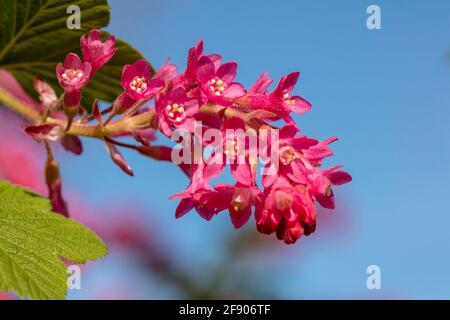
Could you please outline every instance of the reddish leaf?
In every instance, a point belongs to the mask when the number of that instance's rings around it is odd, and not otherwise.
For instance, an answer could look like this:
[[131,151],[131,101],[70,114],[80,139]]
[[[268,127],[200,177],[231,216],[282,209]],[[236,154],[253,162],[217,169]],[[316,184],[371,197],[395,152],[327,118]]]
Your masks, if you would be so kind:
[[81,140],[76,136],[69,135],[66,135],[61,139],[61,143],[65,150],[66,150],[75,154],[75,155],[79,155],[83,153],[83,148]]
[[125,159],[116,147],[116,146],[111,143],[105,142],[105,145],[110,156],[114,163],[127,174],[131,176],[135,176],[131,168],[127,163]]
[[45,124],[25,127],[24,130],[27,134],[38,141],[45,140],[55,141],[59,139],[63,136],[64,132],[64,128],[57,124],[51,123],[47,123]]

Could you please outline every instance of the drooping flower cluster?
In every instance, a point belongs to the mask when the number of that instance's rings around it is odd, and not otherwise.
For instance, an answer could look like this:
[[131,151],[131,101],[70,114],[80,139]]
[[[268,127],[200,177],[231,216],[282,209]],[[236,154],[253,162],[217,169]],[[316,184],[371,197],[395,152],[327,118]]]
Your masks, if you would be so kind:
[[[110,108],[101,112],[94,102],[91,120],[97,120],[100,130],[116,115],[123,115],[121,120],[130,125],[129,130],[120,134],[132,136],[140,145],[132,145],[114,140],[114,136],[102,136],[112,159],[127,174],[134,174],[118,150],[118,146],[130,148],[155,159],[176,162],[191,180],[185,191],[172,195],[171,199],[179,199],[176,215],[177,219],[194,209],[207,221],[223,211],[228,211],[232,223],[236,229],[246,225],[253,213],[258,231],[268,234],[276,233],[277,237],[287,243],[295,243],[301,236],[311,234],[316,228],[316,203],[326,208],[334,208],[333,186],[349,182],[352,178],[338,166],[327,169],[321,169],[323,159],[332,155],[329,144],[338,139],[332,137],[321,142],[301,134],[291,114],[303,114],[311,108],[310,102],[292,93],[300,75],[297,71],[282,77],[274,89],[268,90],[273,81],[265,71],[247,91],[241,83],[236,82],[237,66],[236,62],[223,62],[221,55],[204,53],[203,42],[199,41],[196,46],[189,50],[186,69],[181,74],[169,60],[154,73],[148,61],[142,59],[123,67],[121,82],[123,90]],[[81,43],[84,60],[72,53],[68,55],[63,65],[58,65],[57,74],[60,84],[64,89],[64,107],[69,119],[78,113],[83,89],[93,77],[93,73],[110,60],[116,51],[114,36],[102,41],[98,30],[93,30],[87,38],[82,37]],[[145,133],[145,129],[158,129],[161,133],[174,140],[175,133],[184,132],[181,141],[189,147],[181,152],[182,162],[175,161],[174,155],[178,149],[152,145],[154,138],[153,131]],[[55,123],[26,129],[37,138],[55,133]],[[41,100],[56,105],[58,100],[51,91],[40,83],[39,90]],[[228,166],[235,182],[231,184],[218,183],[213,186],[211,180],[218,178]],[[131,125],[135,119],[141,119],[150,114],[148,122],[137,127]],[[286,123],[279,129],[270,124],[279,120]],[[109,112],[110,116],[107,121],[102,121],[102,115]],[[200,154],[194,152],[197,147],[201,148]],[[75,113],[66,111],[75,108]]]
[[[224,132],[224,145],[215,150],[228,158],[232,175],[236,181],[234,185],[218,184],[211,188],[209,181],[221,174],[225,167],[224,162],[209,164],[202,160],[191,166],[190,185],[186,190],[171,197],[181,199],[175,216],[180,217],[194,208],[200,216],[208,220],[221,211],[228,210],[233,225],[237,228],[243,226],[254,212],[258,230],[263,233],[276,233],[277,237],[287,243],[293,243],[303,235],[307,235],[315,230],[316,218],[315,201],[327,208],[334,208],[333,185],[339,185],[351,181],[350,175],[336,167],[323,170],[319,168],[323,159],[333,154],[328,145],[337,138],[330,138],[321,142],[299,134],[299,130],[291,117],[291,113],[302,114],[311,108],[311,104],[299,96],[291,95],[300,74],[295,72],[283,77],[272,92],[267,91],[272,81],[264,72],[249,90],[245,90],[242,84],[235,82],[237,67],[235,62],[222,62],[221,56],[214,54],[204,54],[202,41],[189,51],[187,67],[184,72],[166,80],[166,89],[157,95],[156,107],[161,131],[169,137],[175,127],[194,133],[193,121],[202,120],[203,127],[211,122]],[[257,178],[258,167],[255,159],[251,159],[248,144],[237,144],[238,137],[227,135],[227,129],[235,130],[260,129],[261,125],[254,125],[254,120],[265,121],[280,120],[286,120],[286,125],[279,130],[277,145],[279,165],[273,168],[272,172],[263,176],[263,191],[258,187]],[[199,106],[217,105],[219,112],[209,117],[200,116]],[[244,161],[236,162],[239,152],[243,153]],[[269,170],[273,163],[269,160],[266,166]],[[237,150],[238,145],[244,146],[243,150]]]

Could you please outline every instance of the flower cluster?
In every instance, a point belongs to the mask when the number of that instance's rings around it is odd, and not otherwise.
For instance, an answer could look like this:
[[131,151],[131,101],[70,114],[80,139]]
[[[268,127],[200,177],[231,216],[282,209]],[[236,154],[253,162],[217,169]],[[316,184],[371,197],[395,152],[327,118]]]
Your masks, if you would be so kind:
[[[269,93],[268,89],[272,81],[265,72],[259,77],[254,85],[246,91],[241,83],[235,82],[237,67],[235,62],[222,62],[221,55],[204,53],[202,40],[195,47],[189,50],[187,68],[183,73],[166,78],[166,89],[157,94],[156,107],[161,131],[168,136],[177,128],[193,133],[193,121],[202,120],[203,125],[211,123],[224,131],[226,141],[233,141],[216,150],[228,158],[232,175],[236,181],[234,185],[224,184],[216,184],[213,189],[208,182],[219,175],[224,169],[224,165],[202,161],[191,166],[190,185],[186,190],[171,197],[181,199],[176,212],[176,217],[180,217],[194,208],[203,218],[208,220],[223,210],[228,210],[233,225],[238,228],[247,223],[254,210],[257,228],[260,232],[269,234],[275,232],[278,238],[287,243],[293,243],[303,235],[307,235],[314,231],[316,222],[316,214],[315,201],[327,208],[334,208],[333,185],[339,185],[351,181],[350,175],[336,167],[323,170],[319,168],[324,157],[332,156],[332,152],[328,145],[337,138],[330,138],[321,142],[299,134],[299,130],[291,117],[291,113],[302,114],[312,107],[306,100],[292,93],[299,76],[298,71],[282,77],[275,89]],[[258,130],[263,122],[283,119],[287,124],[280,129],[277,145],[279,165],[270,173],[263,176],[263,191],[257,185],[257,162],[249,157],[248,146],[243,143],[244,150],[237,150],[236,136],[227,135],[228,129],[244,131],[250,127]],[[220,106],[220,112],[209,117],[216,117],[218,121],[200,116],[199,107],[213,105]],[[244,160],[241,164],[236,160],[240,151],[244,154]],[[260,120],[260,125],[255,126],[251,120]],[[270,160],[265,166],[270,167],[272,164]],[[254,113],[258,110],[267,112]],[[252,118],[247,117],[252,112]]]
[[82,36],[80,41],[84,60],[82,61],[78,55],[74,53],[69,53],[66,58],[63,64],[58,64],[56,70],[57,77],[61,87],[64,89],[64,109],[68,117],[71,119],[78,113],[80,105],[82,90],[88,83],[93,76],[95,72],[110,60],[117,50],[115,47],[115,36],[110,36],[103,42],[100,36],[101,34],[99,30],[93,29],[88,36]]
[[[118,147],[128,147],[155,159],[167,161],[173,160],[173,148],[153,146],[153,131],[145,133],[145,129],[157,129],[166,136],[173,139],[174,133],[181,131],[185,133],[183,141],[193,148],[200,139],[200,146],[206,145],[201,138],[211,129],[218,131],[224,138],[214,144],[209,155],[202,151],[200,157],[183,154],[184,163],[177,163],[191,180],[185,191],[172,195],[171,199],[179,199],[176,215],[177,219],[195,208],[201,217],[207,220],[224,211],[228,211],[234,227],[239,228],[246,224],[254,213],[258,231],[267,234],[276,233],[278,238],[288,244],[296,242],[301,236],[311,234],[316,228],[316,203],[326,208],[334,208],[333,186],[349,182],[352,177],[338,166],[327,169],[321,169],[323,159],[332,155],[329,144],[338,139],[334,137],[321,141],[302,135],[291,114],[303,114],[312,107],[309,102],[293,93],[300,74],[296,72],[283,76],[273,90],[268,90],[273,81],[265,71],[248,90],[236,80],[237,66],[236,62],[224,62],[219,54],[205,54],[203,42],[199,41],[188,53],[186,69],[181,73],[169,60],[155,72],[148,62],[142,59],[123,67],[121,82],[123,90],[109,109],[100,111],[97,103],[94,104],[91,120],[97,120],[101,129],[116,115],[122,115],[121,123],[130,124],[129,130],[120,134],[132,136],[140,145],[132,145],[114,140],[114,136],[102,136],[113,161],[125,172],[132,175],[131,169],[118,151]],[[81,42],[84,61],[72,53],[68,55],[63,65],[59,64],[56,71],[60,85],[64,88],[64,109],[69,118],[78,112],[83,88],[88,84],[94,73],[110,60],[116,51],[114,36],[102,41],[99,30],[92,30],[87,38],[82,37]],[[239,132],[249,133],[260,142],[263,135],[268,137],[264,150],[271,158],[257,154],[249,136],[242,137]],[[56,105],[58,100],[49,88],[41,83],[37,88],[43,103]],[[28,133],[38,136],[54,134],[56,124],[49,124],[28,129]],[[218,178],[229,167],[234,184],[217,183],[213,187],[211,180]],[[141,119],[150,114],[148,121],[132,128],[135,119]],[[281,120],[285,125],[277,129],[272,122]],[[102,115],[110,111],[109,119],[103,122]],[[263,172],[261,182],[257,177]]]

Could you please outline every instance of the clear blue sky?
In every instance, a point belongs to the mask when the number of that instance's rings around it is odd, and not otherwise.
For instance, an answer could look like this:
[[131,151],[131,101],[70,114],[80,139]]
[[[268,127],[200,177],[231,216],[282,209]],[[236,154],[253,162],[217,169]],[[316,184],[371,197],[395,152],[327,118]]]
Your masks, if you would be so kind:
[[[285,298],[450,298],[450,211],[448,205],[450,170],[450,18],[450,2],[442,0],[428,1],[275,1],[230,0],[226,1],[189,0],[125,1],[113,0],[109,31],[133,44],[157,67],[169,57],[183,70],[187,51],[200,38],[204,38],[207,51],[222,53],[225,59],[239,62],[238,79],[249,86],[263,70],[268,70],[275,79],[291,71],[302,71],[301,80],[296,92],[312,102],[313,107],[309,114],[296,118],[304,133],[320,138],[335,135],[341,139],[334,145],[335,155],[327,165],[342,163],[353,176],[354,181],[336,191],[339,210],[344,210],[352,222],[338,230],[339,242],[327,236],[319,242],[321,229],[319,224],[317,234],[285,249],[289,257],[267,265],[258,265],[256,272],[269,275],[263,278]],[[177,221],[173,214],[176,203],[167,199],[170,195],[183,189],[187,183],[186,178],[169,164],[162,164],[125,153],[137,176],[132,179],[124,175],[108,162],[106,153],[98,151],[97,143],[87,142],[84,158],[70,158],[64,168],[65,179],[70,188],[82,188],[82,195],[98,205],[122,197],[148,207],[148,216],[157,216],[164,229],[163,241],[172,241],[180,260],[191,257],[185,267],[194,269],[203,263],[213,262],[220,256],[221,243],[228,232],[235,232],[225,214],[206,224],[193,212]],[[380,265],[382,273],[382,290],[366,290],[366,267],[371,264]],[[382,30],[367,30],[366,25],[366,8],[370,3],[381,6]],[[171,297],[170,293],[146,292],[144,297]],[[87,187],[84,182],[87,178],[92,182]]]

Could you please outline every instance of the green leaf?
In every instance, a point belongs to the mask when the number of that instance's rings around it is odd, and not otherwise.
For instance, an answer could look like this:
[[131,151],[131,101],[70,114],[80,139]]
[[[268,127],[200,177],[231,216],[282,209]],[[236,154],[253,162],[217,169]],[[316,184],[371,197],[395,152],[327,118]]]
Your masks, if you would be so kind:
[[78,264],[93,260],[106,255],[108,250],[104,243],[91,231],[79,223],[52,212],[49,201],[27,190],[4,181],[0,181],[0,291],[8,291],[12,290],[22,297],[30,297],[34,299],[64,299],[67,291],[67,268],[60,258],[64,258]]
[[[75,52],[81,56],[80,43],[80,37],[95,28],[100,29],[108,25],[110,16],[107,0],[14,0],[0,0],[0,69],[5,69],[12,73],[31,97],[37,98],[33,85],[33,80],[37,75],[52,85],[61,94],[55,73],[56,65],[64,60],[65,56],[70,52]],[[118,50],[113,58],[100,70],[96,74],[84,92],[82,103],[86,108],[90,108],[95,98],[106,101],[111,102],[121,93],[120,78],[123,65],[132,63],[136,60],[142,58],[141,54],[127,43],[118,38],[117,43]],[[78,5],[81,11],[81,30],[68,30],[67,25],[67,19],[71,15],[66,12],[69,5]]]

